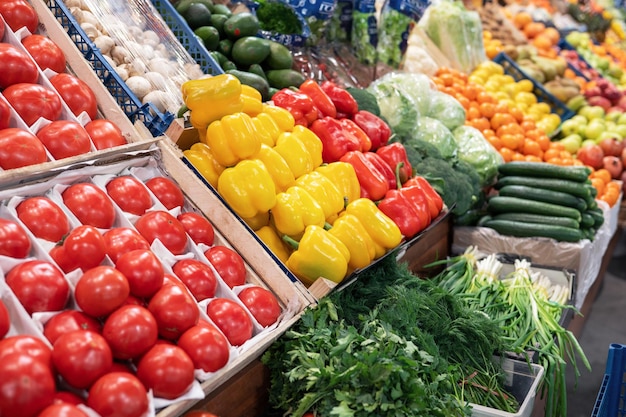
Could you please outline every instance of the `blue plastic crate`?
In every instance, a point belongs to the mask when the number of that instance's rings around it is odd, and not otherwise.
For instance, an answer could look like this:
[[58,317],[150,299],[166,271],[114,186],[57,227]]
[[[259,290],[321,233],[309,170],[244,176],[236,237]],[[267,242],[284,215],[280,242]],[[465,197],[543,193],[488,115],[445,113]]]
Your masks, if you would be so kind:
[[626,350],[626,345],[618,344],[613,343],[609,347],[605,373],[591,416],[594,417],[622,417],[626,416]]
[[221,74],[224,72],[217,62],[213,58],[204,45],[194,33],[181,15],[177,12],[175,8],[169,0],[151,0],[152,4],[157,10],[167,25],[174,34],[181,44],[187,51],[197,64],[198,63],[205,74],[216,75]]
[[[566,39],[561,38],[556,46],[562,50],[569,50],[574,51],[578,54],[578,59],[585,64],[588,68],[597,72],[578,52],[575,47],[565,40]],[[568,61],[567,63],[569,68],[573,70],[576,75],[580,76],[587,81],[591,80],[581,72],[577,67],[573,65]],[[600,75],[598,72],[598,78]]]
[[576,113],[571,110],[562,102],[545,89],[542,84],[526,74],[517,64],[514,60],[504,53],[503,52],[496,55],[493,59],[493,61],[501,65],[504,69],[505,74],[512,76],[517,81],[524,79],[531,81],[533,85],[533,92],[539,101],[547,103],[553,112],[559,115],[562,121],[566,120],[574,116]]

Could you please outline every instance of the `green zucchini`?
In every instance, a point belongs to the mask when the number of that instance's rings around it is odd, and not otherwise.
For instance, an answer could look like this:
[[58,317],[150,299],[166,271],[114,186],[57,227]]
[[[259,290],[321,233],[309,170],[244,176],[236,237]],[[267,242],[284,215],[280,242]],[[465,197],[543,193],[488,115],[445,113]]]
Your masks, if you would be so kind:
[[584,199],[575,196],[571,194],[559,191],[547,190],[539,188],[520,185],[508,185],[503,187],[499,191],[499,195],[504,196],[515,197],[532,200],[561,205],[577,209],[582,212],[588,207]]
[[543,237],[552,238],[558,241],[573,242],[577,242],[584,238],[583,232],[579,229],[553,225],[520,222],[504,220],[494,220],[485,221],[484,226],[495,229],[499,234],[520,237]]
[[553,216],[569,217],[581,222],[581,212],[573,208],[554,204],[541,202],[514,197],[496,196],[489,199],[488,206],[488,211],[493,214],[512,212],[517,212],[539,214]]
[[498,189],[508,185],[521,185],[548,190],[557,191],[568,193],[586,200],[590,195],[590,191],[583,183],[567,180],[548,178],[538,178],[519,176],[506,176],[499,178],[494,187]]
[[591,214],[587,212],[583,212],[582,215],[581,223],[580,224],[581,228],[589,228],[593,227],[595,223],[595,219]]
[[498,166],[499,174],[505,176],[519,176],[560,179],[569,180],[577,182],[582,182],[586,181],[591,173],[590,169],[584,166],[562,166],[540,162],[513,161]]
[[574,219],[569,217],[550,216],[530,213],[508,212],[510,213],[504,213],[498,214],[492,217],[495,220],[504,220],[528,223],[548,224],[579,229],[580,223]]

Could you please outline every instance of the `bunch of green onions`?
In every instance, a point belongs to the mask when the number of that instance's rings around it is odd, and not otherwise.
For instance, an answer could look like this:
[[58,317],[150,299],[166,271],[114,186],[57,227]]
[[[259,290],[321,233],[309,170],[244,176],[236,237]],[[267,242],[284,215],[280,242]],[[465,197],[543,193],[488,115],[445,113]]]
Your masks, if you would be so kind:
[[433,279],[439,286],[464,299],[470,307],[482,311],[498,323],[503,330],[508,352],[520,355],[526,355],[529,361],[537,354],[536,361],[544,367],[545,371],[541,386],[542,394],[546,399],[545,415],[567,417],[566,365],[568,360],[572,365],[577,379],[580,374],[576,361],[577,355],[586,368],[590,370],[590,365],[575,336],[559,324],[560,319],[566,309],[575,307],[568,305],[569,288],[554,284],[540,272],[532,270],[530,262],[523,260],[515,260],[514,271],[501,278],[502,264],[494,253],[482,258],[476,247],[470,246],[463,254],[430,265],[446,263],[446,268]]

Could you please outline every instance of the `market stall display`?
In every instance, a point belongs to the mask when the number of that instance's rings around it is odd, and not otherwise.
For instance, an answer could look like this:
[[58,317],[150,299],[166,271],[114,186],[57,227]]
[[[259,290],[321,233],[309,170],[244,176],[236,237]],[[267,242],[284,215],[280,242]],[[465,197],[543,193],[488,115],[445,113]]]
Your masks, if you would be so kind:
[[[11,379],[30,368],[36,402],[2,397],[0,412],[45,416],[54,396],[73,396],[74,412],[113,417],[117,383],[136,398],[123,415],[175,417],[237,386],[228,380],[262,368],[272,380],[250,379],[251,401],[261,400],[294,415],[342,410],[357,415],[403,410],[407,414],[446,410],[445,415],[530,415],[532,408],[545,407],[545,415],[566,415],[564,363],[588,365],[567,321],[589,302],[605,253],[618,229],[624,174],[622,13],[613,5],[556,6],[544,1],[474,4],[451,0],[436,2],[301,2],[129,1],[120,2],[14,0],[0,4],[4,53],[20,60],[25,71],[6,72],[0,100],[0,134],[23,134],[41,151],[22,153],[29,163],[2,165],[1,228],[21,245],[0,245],[3,286],[0,309],[0,365]],[[24,82],[40,89],[52,106],[29,109],[22,104]],[[9,367],[10,343],[40,344],[39,356],[25,355]],[[35,270],[57,290],[49,300],[29,290]],[[512,271],[500,274],[502,252],[542,266],[539,273],[525,261],[510,262]],[[131,342],[121,335],[130,319],[145,333]],[[86,361],[79,351],[86,345],[97,346],[97,360]],[[110,281],[111,301],[97,296],[102,279]],[[426,385],[405,385],[407,371]],[[476,246],[490,255],[479,261],[471,250]],[[505,381],[511,379],[528,385],[522,392]],[[384,368],[386,378],[372,378],[371,370]],[[91,329],[63,334],[60,326]],[[33,216],[33,210],[46,210],[47,216]]]

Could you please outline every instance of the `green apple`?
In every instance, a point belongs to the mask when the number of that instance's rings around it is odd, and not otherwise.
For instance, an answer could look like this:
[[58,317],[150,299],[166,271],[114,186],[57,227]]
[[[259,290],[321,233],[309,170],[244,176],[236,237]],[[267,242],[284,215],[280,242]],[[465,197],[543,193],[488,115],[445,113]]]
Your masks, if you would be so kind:
[[618,111],[612,111],[608,113],[607,113],[605,117],[606,122],[607,121],[610,121],[616,123],[618,123],[619,118],[620,118],[623,113]]
[[617,124],[613,130],[616,133],[620,136],[620,140],[622,138],[626,138],[626,125],[621,124]]
[[[580,129],[580,127],[584,124],[577,120],[569,119],[564,121],[561,125],[561,131],[563,135],[568,136],[577,133]],[[586,124],[586,121],[583,123]]]
[[570,154],[575,154],[581,146],[583,141],[582,137],[579,135],[574,133],[567,136],[559,140],[559,141],[565,148]]
[[610,121],[605,118],[605,122],[606,130],[609,131],[613,131],[614,129],[617,125],[615,122],[611,121]]
[[604,131],[595,139],[597,143],[598,143],[605,139],[610,138],[621,139],[621,137],[616,133],[611,131],[605,130],[607,131]]
[[590,121],[594,119],[603,119],[605,115],[605,111],[602,107],[598,106],[585,106],[580,109],[578,114],[582,115],[588,119]]
[[577,122],[577,123],[586,125],[589,121],[586,117],[580,114],[577,114],[572,117],[573,118],[567,119],[569,120]]
[[592,145],[597,145],[597,144],[594,140],[586,139],[585,141],[584,139],[581,145],[581,148]]
[[601,119],[594,119],[584,128],[584,137],[587,139],[597,140],[602,133],[606,131],[606,127],[604,121]]
[[617,121],[618,124],[621,125],[626,125],[626,111],[625,113],[621,113],[619,119]]

